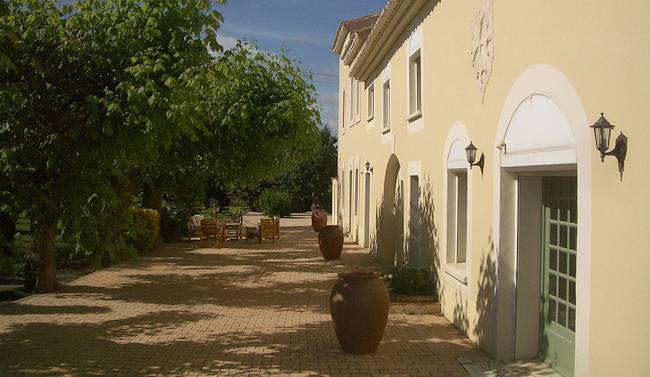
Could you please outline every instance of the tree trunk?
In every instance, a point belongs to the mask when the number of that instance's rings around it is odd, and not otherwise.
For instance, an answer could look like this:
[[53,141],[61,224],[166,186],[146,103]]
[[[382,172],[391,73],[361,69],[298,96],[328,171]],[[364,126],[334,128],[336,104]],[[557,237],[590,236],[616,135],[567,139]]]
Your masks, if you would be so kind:
[[143,187],[142,207],[156,210],[160,213],[162,206],[162,193],[160,189],[154,185],[150,183],[146,183]]
[[39,262],[37,270],[37,276],[36,291],[40,293],[52,292],[59,288],[59,284],[56,279],[56,259],[55,234],[56,224],[49,224],[44,226],[36,232],[33,247],[39,258]]

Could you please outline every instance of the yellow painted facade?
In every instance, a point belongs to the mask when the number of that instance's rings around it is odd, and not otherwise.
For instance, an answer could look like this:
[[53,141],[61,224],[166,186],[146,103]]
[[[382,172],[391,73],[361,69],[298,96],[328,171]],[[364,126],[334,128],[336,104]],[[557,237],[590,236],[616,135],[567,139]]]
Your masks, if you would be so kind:
[[[579,237],[578,242],[578,312],[576,320],[575,374],[585,376],[646,376],[650,374],[650,277],[650,154],[645,146],[650,140],[650,2],[644,0],[616,1],[493,1],[493,57],[491,74],[482,97],[472,66],[472,19],[485,0],[461,1],[405,1],[398,7],[391,0],[378,20],[386,29],[361,36],[376,49],[385,49],[376,56],[363,49],[351,65],[339,60],[339,160],[334,213],[346,232],[363,245],[368,231],[369,247],[375,253],[383,233],[404,231],[404,240],[391,243],[405,245],[408,260],[410,218],[410,175],[418,175],[422,194],[414,201],[420,208],[418,241],[433,260],[431,268],[437,270],[443,314],[494,357],[507,360],[515,358],[516,288],[523,278],[517,275],[517,251],[506,252],[508,237],[516,237],[517,230],[506,227],[515,198],[509,198],[504,163],[507,151],[497,148],[518,104],[535,95],[549,98],[567,118],[575,139],[576,162],[546,171],[575,172],[578,178]],[[476,167],[467,170],[470,188],[468,207],[468,271],[466,284],[453,276],[446,264],[447,161],[450,131],[455,124],[466,131],[467,136],[485,157],[484,174]],[[628,137],[628,149],[621,181],[614,156],[601,162],[590,127],[602,112],[614,126],[610,148],[621,131]],[[414,122],[408,121],[409,49],[416,34],[421,35],[422,87],[422,117]],[[394,198],[385,198],[387,170],[393,170],[394,160],[399,162],[398,181],[402,181],[404,204],[396,222],[382,228],[382,204]],[[383,115],[382,84],[390,77],[390,133],[382,133]],[[339,30],[345,38],[335,51],[343,56],[354,33],[354,24]],[[370,163],[369,227],[365,225],[366,201],[365,178],[366,162]],[[351,107],[354,80],[360,81],[359,116]],[[368,87],[374,83],[374,119],[368,120]],[[535,176],[533,165],[512,176]],[[402,16],[386,20],[390,10]],[[353,66],[356,77],[350,75]]]

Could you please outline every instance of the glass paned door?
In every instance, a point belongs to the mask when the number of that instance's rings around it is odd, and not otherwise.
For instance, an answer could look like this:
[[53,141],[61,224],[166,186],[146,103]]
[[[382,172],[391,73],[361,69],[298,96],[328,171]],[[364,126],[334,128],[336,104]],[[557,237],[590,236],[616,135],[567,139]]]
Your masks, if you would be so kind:
[[544,189],[543,194],[543,247],[544,253],[542,294],[543,306],[542,326],[543,330],[541,349],[542,358],[565,376],[573,376],[575,349],[576,305],[577,219],[577,182],[576,177],[544,177],[543,182]]

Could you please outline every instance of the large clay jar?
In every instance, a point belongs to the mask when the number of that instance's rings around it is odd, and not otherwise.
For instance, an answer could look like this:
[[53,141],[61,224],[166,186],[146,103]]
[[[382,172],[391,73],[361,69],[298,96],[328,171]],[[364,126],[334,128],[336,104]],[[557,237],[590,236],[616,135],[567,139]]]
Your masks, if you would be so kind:
[[343,235],[342,228],[337,225],[324,225],[319,233],[318,238],[320,250],[325,260],[338,260],[341,254],[343,245]]
[[327,225],[327,215],[326,211],[317,209],[317,210],[312,211],[311,220],[312,226],[315,232],[320,232],[323,226]]
[[336,334],[343,351],[355,354],[367,354],[375,352],[382,338],[388,318],[389,302],[388,292],[378,273],[372,272],[355,271],[355,272],[338,273],[338,279],[332,290],[330,298],[330,310]]

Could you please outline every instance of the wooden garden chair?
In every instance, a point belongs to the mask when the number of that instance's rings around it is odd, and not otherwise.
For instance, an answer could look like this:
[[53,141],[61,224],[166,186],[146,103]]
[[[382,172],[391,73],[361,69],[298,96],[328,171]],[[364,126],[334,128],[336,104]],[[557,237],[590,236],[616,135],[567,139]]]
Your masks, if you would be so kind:
[[201,221],[204,217],[205,216],[195,215],[187,218],[187,230],[188,240],[191,240],[192,237],[197,237],[201,238],[203,235],[201,228]]
[[201,226],[202,239],[210,240],[210,238],[214,238],[217,242],[217,248],[221,247],[224,241],[224,235],[223,228],[218,222],[215,218],[207,217],[200,220]]
[[226,241],[231,239],[238,240],[244,238],[243,229],[245,230],[243,223],[243,215],[233,215],[230,222],[226,222],[224,225],[224,238]]
[[275,236],[278,240],[280,237],[280,232],[279,234],[280,224],[280,218],[279,216],[275,216],[274,218],[273,216],[274,222],[274,228]]
[[275,243],[276,235],[276,221],[274,218],[264,219],[263,217],[260,221],[259,243],[263,238],[271,238]]

